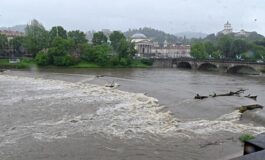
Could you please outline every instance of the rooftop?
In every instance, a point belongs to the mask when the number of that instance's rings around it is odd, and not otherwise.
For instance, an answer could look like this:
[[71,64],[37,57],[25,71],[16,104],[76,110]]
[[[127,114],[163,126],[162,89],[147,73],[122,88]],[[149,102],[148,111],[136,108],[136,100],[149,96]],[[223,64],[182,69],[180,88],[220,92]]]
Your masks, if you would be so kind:
[[135,34],[130,38],[135,39],[147,39],[147,38],[144,34],[140,33],[137,33]]

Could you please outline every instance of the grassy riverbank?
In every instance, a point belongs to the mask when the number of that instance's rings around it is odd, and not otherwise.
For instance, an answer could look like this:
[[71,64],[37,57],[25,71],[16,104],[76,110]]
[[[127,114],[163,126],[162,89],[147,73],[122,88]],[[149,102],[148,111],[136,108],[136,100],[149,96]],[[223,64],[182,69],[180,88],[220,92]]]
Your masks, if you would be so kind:
[[31,59],[23,59],[18,63],[14,63],[16,64],[9,63],[9,60],[7,59],[0,59],[0,68],[9,69],[28,69],[33,67],[46,68],[147,68],[151,66],[150,64],[145,64],[139,60],[133,60],[131,64],[127,66],[118,65],[114,66],[109,65],[105,66],[101,66],[95,63],[83,61],[75,65],[69,66],[53,66],[55,65],[41,66],[37,65],[35,61]]
[[32,67],[32,66],[36,65],[34,61],[30,59],[23,59],[18,63],[9,63],[9,59],[0,59],[0,68],[9,69],[27,69]]

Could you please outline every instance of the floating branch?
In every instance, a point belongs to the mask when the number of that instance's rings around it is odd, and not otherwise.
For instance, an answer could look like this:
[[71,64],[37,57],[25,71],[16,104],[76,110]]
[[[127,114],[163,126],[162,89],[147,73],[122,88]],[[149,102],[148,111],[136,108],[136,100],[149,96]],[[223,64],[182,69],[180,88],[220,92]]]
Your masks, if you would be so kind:
[[251,96],[250,94],[246,96],[243,97],[249,98],[255,100],[257,100],[257,96]]
[[200,99],[200,100],[208,98],[208,96],[200,96],[199,94],[195,94],[197,95],[193,98],[196,99]]
[[215,98],[216,97],[227,96],[231,96],[238,95],[239,97],[240,94],[245,92],[247,90],[241,89],[240,89],[236,91],[235,92],[231,91],[227,93],[222,94],[218,94],[214,93],[213,95],[206,96],[202,96],[198,94],[195,94],[197,95],[193,98],[196,99],[201,99],[199,100],[205,99],[211,97]]
[[255,105],[246,105],[239,107],[239,111],[242,113],[243,113],[249,110],[259,109],[263,109],[264,107],[264,106],[257,104],[253,104]]
[[234,92],[232,91],[228,92],[230,93],[218,94],[214,93],[214,95],[209,95],[212,97],[216,97],[225,96],[229,96],[240,95],[240,94],[245,92],[247,90],[241,89],[239,90]]

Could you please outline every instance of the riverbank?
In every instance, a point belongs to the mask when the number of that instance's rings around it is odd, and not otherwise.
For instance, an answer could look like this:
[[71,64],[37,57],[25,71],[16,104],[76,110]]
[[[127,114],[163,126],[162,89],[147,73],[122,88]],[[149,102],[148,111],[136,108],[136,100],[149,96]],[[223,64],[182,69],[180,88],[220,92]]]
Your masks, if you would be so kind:
[[33,60],[29,59],[22,59],[20,62],[16,63],[11,63],[10,64],[9,59],[0,59],[0,69],[28,69],[32,67],[32,66],[36,66],[35,62]]
[[10,64],[9,59],[0,59],[0,69],[21,69],[42,68],[66,68],[64,69],[71,68],[147,68],[151,67],[150,64],[147,64],[143,63],[139,60],[133,60],[131,64],[129,65],[124,65],[126,66],[121,65],[109,66],[111,65],[105,66],[101,66],[95,63],[87,62],[82,61],[77,64],[69,66],[56,66],[52,65],[44,66],[37,65],[35,61],[31,59],[26,58],[22,58],[20,62],[16,63],[11,63]]

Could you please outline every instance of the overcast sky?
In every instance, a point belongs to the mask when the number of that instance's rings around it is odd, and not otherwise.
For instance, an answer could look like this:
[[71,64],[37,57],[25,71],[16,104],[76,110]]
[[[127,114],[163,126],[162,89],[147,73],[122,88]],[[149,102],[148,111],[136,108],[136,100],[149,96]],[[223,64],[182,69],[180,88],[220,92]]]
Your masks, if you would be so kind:
[[48,30],[51,26],[58,25],[62,25],[68,30],[79,29],[84,31],[93,30],[99,30],[108,28],[114,30],[120,30],[124,31],[130,28],[149,27],[163,30],[170,33],[175,33],[187,31],[210,33],[214,33],[218,31],[222,30],[224,23],[228,20],[231,22],[235,31],[242,29],[250,31],[256,31],[265,35],[265,0],[1,0],[0,7],[0,26],[10,26],[18,24],[24,24],[35,18],[43,24]]

